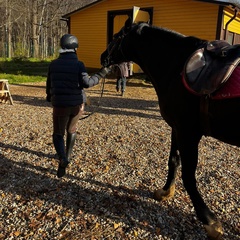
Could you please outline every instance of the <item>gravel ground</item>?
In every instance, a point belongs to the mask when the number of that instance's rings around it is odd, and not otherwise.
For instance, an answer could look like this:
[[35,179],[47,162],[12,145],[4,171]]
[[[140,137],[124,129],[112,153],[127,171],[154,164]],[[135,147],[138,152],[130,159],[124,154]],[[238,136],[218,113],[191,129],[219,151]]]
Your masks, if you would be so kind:
[[[51,139],[52,132],[51,107],[45,100],[45,83],[18,85],[10,85],[14,105],[0,104],[1,111],[0,120],[0,239],[91,239],[172,239],[201,240],[206,239],[206,234],[201,223],[197,220],[192,204],[182,184],[180,171],[178,175],[175,197],[165,202],[160,203],[152,199],[153,191],[163,186],[166,178],[167,165],[170,143],[170,129],[161,118],[155,92],[151,85],[136,79],[128,80],[126,93],[123,98],[115,93],[115,79],[106,79],[104,97],[100,99],[100,84],[86,91],[92,104],[85,109],[93,114],[87,118],[79,121],[77,138],[73,154],[73,159],[67,170],[65,178],[57,179],[56,172],[58,164]],[[240,163],[240,149],[220,142],[213,139],[204,137],[200,143],[197,176],[200,191],[206,202],[217,215],[223,224],[224,232],[224,239],[240,240],[240,187],[239,175]]]

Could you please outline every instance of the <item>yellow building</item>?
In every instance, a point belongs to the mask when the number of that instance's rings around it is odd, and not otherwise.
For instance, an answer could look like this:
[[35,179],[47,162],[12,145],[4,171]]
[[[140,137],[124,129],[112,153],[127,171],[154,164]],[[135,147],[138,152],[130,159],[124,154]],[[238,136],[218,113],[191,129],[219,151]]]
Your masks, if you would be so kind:
[[[80,45],[77,53],[79,57],[85,64],[88,69],[100,67],[100,55],[105,50],[108,43],[112,38],[113,34],[118,31],[123,26],[126,19],[130,16],[136,18],[135,21],[142,19],[148,19],[151,24],[157,26],[171,29],[186,35],[194,36],[208,40],[225,39],[232,44],[240,43],[240,16],[238,6],[230,1],[218,0],[220,1],[208,0],[121,0],[100,0],[89,4],[73,12],[64,15],[63,18],[68,21],[69,33],[78,37]],[[134,72],[142,71],[135,66]]]

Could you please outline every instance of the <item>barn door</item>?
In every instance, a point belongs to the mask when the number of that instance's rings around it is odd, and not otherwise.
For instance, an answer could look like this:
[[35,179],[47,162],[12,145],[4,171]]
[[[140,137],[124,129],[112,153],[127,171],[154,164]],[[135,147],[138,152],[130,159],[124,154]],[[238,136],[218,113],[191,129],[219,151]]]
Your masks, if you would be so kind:
[[120,31],[123,26],[124,26],[125,22],[128,18],[128,17],[127,13],[126,15],[116,15],[114,19],[113,34],[114,34]]
[[[149,8],[141,9],[138,7],[133,7],[133,9],[123,10],[109,11],[108,14],[108,24],[107,39],[107,43],[111,42],[112,40],[113,35],[119,31],[124,26],[125,22],[128,18],[128,17],[132,17],[134,23],[135,22],[143,21],[146,22],[152,22],[153,12],[153,8]],[[143,72],[140,67],[136,64],[132,64],[130,73],[131,72],[137,73],[141,73]]]

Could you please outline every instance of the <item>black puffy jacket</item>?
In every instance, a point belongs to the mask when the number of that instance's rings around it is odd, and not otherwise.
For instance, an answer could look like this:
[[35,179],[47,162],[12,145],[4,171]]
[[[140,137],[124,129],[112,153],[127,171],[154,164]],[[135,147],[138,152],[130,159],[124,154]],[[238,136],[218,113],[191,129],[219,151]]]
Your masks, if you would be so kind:
[[87,74],[86,69],[83,62],[79,61],[75,52],[69,52],[67,53],[61,53],[59,57],[55,60],[53,60],[49,66],[47,79],[46,88],[47,99],[51,100],[53,106],[60,107],[76,106],[81,104],[86,101],[85,93],[83,89],[91,87],[98,84],[100,76],[96,74],[91,77]]

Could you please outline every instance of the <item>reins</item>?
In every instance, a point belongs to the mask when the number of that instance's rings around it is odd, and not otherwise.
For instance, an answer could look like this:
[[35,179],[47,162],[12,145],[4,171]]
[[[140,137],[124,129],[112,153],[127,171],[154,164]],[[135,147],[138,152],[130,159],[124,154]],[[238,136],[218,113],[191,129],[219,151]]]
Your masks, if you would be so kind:
[[119,40],[121,40],[121,37],[119,37],[116,41],[113,46],[109,51],[109,49],[110,43],[107,48],[108,50],[108,54],[104,62],[103,66],[106,67],[109,65],[110,65],[110,58],[112,54],[112,53],[115,49]]
[[106,78],[104,77],[101,83],[100,91],[101,89],[100,95],[98,101],[98,107],[100,107],[100,102],[103,96],[104,91],[105,83]]
[[[100,102],[103,96],[104,91],[105,83],[106,78],[104,77],[105,78],[101,78],[103,79],[100,86],[100,95],[98,100],[98,104],[97,106],[99,109],[100,105]],[[88,114],[84,114],[86,115],[78,120],[83,120],[89,117],[96,112],[94,111],[93,111]]]
[[[123,40],[126,35],[123,31],[122,35],[121,35],[115,40],[113,40],[113,44],[110,43],[107,48],[108,52],[107,58],[106,56],[103,66],[103,67],[107,67],[107,66],[111,65],[110,60],[110,58],[114,50],[118,47],[118,48],[121,52],[123,57],[125,58],[125,55],[123,53],[121,45],[122,45]],[[112,46],[111,48],[109,47]]]

